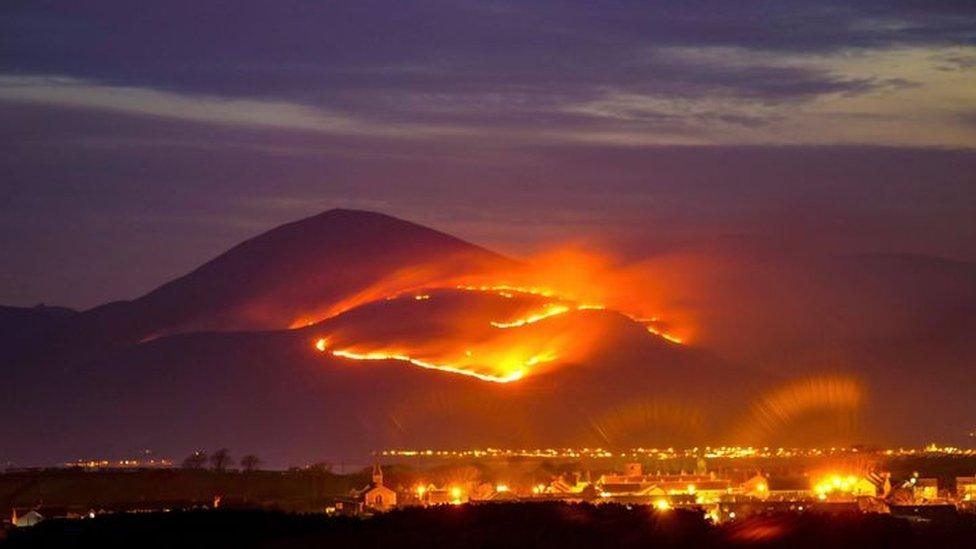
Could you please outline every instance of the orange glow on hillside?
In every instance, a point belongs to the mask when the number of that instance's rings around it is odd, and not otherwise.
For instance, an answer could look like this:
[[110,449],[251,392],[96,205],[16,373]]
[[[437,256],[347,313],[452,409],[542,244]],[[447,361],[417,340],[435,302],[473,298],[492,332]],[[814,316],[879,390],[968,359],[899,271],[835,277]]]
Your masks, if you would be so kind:
[[[687,344],[692,334],[692,320],[688,311],[678,310],[669,304],[677,284],[688,284],[687,269],[669,276],[669,269],[650,261],[619,265],[604,255],[569,246],[532,257],[525,262],[502,268],[488,267],[474,273],[460,274],[447,262],[403,269],[370,284],[356,293],[337,302],[297,316],[288,328],[302,328],[336,316],[370,302],[393,299],[410,292],[417,301],[430,299],[429,291],[449,288],[479,292],[492,292],[501,297],[534,296],[551,298],[559,304],[580,310],[597,309],[613,310],[645,325],[649,333],[674,343]],[[667,328],[658,322],[659,317],[668,319]],[[655,325],[647,326],[646,318],[654,318]],[[508,325],[518,319],[499,323]]]
[[480,277],[476,275],[459,282],[457,286],[463,289],[527,294],[552,298],[582,308],[606,309],[618,312],[634,320],[648,318],[667,319],[667,327],[658,322],[649,333],[660,336],[674,343],[686,343],[692,338],[694,320],[690,311],[676,308],[674,304],[675,298],[690,286],[699,283],[688,274],[695,271],[696,265],[682,265],[678,271],[672,268],[674,260],[649,260],[627,263],[618,262],[605,254],[570,246],[566,246],[531,257],[521,267]]
[[[640,265],[619,266],[599,255],[572,249],[539,256],[524,264],[511,264],[506,268],[455,277],[442,276],[447,270],[432,266],[399,271],[318,312],[297,318],[291,325],[294,329],[325,321],[315,349],[346,360],[365,361],[393,360],[428,369],[464,375],[485,381],[507,383],[541,372],[539,365],[582,361],[600,345],[603,328],[610,317],[573,317],[576,313],[602,311],[623,316],[638,324],[651,336],[673,344],[685,344],[690,331],[686,323],[678,326],[668,313],[667,287],[658,287]],[[375,314],[356,314],[360,307],[374,307]],[[465,292],[474,294],[470,299],[462,296]]]
[[[494,292],[501,296],[511,298],[516,293],[521,294],[556,298],[562,301],[570,302],[575,301],[572,297],[560,294],[554,290],[545,288],[504,285],[482,285],[478,286],[466,285],[459,285],[455,288],[467,291]],[[507,322],[492,322],[493,326],[500,328],[516,327],[532,323],[567,312],[572,308],[568,306],[550,304],[542,311],[522,318]],[[657,326],[660,320],[655,316],[648,319],[620,310],[615,311],[629,318],[635,322],[643,324],[648,332],[676,344],[686,344],[684,339]],[[575,310],[605,310],[609,309],[608,305],[587,303],[574,305]]]
[[[598,346],[603,335],[602,321],[585,315],[559,322],[557,318],[588,311],[605,311],[609,314],[617,314],[601,305],[572,303],[555,296],[540,300],[543,295],[539,289],[527,292],[509,286],[504,291],[508,297],[495,287],[462,290],[484,295],[458,300],[457,289],[436,290],[385,299],[374,315],[358,315],[349,326],[340,318],[322,328],[329,331],[314,341],[314,348],[340,358],[361,361],[395,360],[428,369],[470,376],[483,381],[507,383],[541,372],[541,365],[584,360]],[[419,336],[414,332],[427,307],[433,307],[433,332],[420,328]],[[512,313],[504,321],[496,320],[499,307]]]

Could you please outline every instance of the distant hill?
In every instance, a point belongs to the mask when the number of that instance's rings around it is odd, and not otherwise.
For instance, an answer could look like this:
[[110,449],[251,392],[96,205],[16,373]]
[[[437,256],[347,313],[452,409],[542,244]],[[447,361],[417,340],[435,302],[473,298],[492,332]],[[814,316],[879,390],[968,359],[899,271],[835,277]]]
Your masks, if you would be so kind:
[[20,344],[24,341],[30,339],[36,334],[49,332],[65,325],[70,318],[79,313],[75,310],[63,307],[40,305],[32,307],[20,307],[0,306],[0,348],[8,349]]

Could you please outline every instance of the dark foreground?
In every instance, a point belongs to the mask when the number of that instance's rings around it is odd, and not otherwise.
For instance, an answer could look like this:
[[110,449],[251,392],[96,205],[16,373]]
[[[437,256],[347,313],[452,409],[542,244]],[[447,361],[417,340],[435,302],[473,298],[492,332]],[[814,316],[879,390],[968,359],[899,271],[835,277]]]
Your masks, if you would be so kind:
[[870,548],[933,547],[967,547],[976,542],[976,515],[963,515],[941,522],[913,522],[885,515],[859,514],[821,515],[814,514],[761,516],[713,527],[698,513],[680,510],[656,511],[646,507],[550,503],[528,504],[524,503],[405,509],[366,519],[258,511],[206,511],[108,515],[86,520],[48,521],[34,527],[10,531],[2,549],[22,547],[272,547],[388,547],[392,548],[485,547],[567,548],[582,547],[732,547],[744,546],[817,548],[840,547]]

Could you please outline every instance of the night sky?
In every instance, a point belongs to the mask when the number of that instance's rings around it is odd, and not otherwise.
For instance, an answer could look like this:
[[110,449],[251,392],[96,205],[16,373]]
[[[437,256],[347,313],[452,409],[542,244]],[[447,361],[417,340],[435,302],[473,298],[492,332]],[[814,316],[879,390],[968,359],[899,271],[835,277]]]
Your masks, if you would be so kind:
[[552,243],[584,240],[625,255],[644,256],[720,245],[824,253],[907,252],[963,261],[976,261],[976,11],[972,1],[502,2],[453,1],[435,2],[61,2],[7,0],[0,9],[0,304],[84,306],[137,296],[272,226],[336,207],[377,210],[426,224],[512,255],[531,254]]

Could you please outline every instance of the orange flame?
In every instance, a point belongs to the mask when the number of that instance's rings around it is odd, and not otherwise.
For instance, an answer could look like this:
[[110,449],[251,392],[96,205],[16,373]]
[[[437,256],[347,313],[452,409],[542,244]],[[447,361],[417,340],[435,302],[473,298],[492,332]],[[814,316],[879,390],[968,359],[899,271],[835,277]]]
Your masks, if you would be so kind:
[[[479,372],[464,365],[438,364],[399,353],[391,352],[372,352],[360,353],[349,350],[332,350],[331,355],[338,357],[358,361],[396,361],[405,362],[422,368],[436,370],[473,377],[479,380],[500,383],[509,383],[523,378],[530,367],[556,359],[554,355],[537,355],[530,357],[519,365],[518,363],[505,365],[509,372],[503,375],[488,374]],[[317,349],[324,352],[327,348],[327,342],[326,338],[319,338],[314,345]]]
[[555,316],[563,314],[569,311],[569,307],[562,305],[557,305],[549,304],[543,311],[532,315],[509,322],[498,322],[492,321],[490,324],[494,327],[503,329],[519,327],[537,322]]

